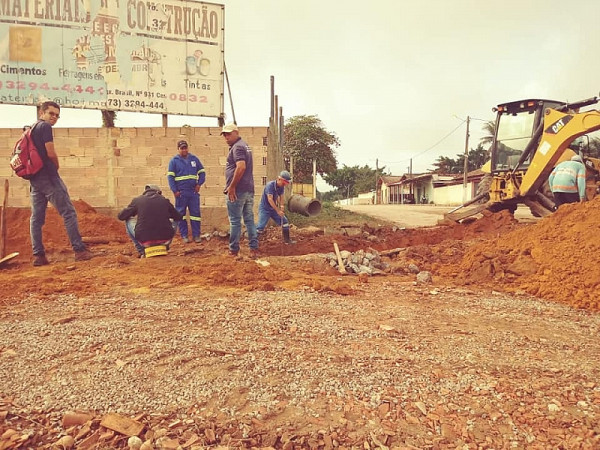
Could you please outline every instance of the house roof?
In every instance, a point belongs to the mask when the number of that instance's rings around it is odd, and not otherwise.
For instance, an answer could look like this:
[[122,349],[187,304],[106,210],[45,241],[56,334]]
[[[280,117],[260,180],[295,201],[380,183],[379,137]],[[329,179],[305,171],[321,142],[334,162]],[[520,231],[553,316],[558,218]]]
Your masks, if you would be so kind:
[[383,183],[387,185],[393,184],[398,182],[402,180],[404,176],[383,175],[382,175],[381,175],[379,179]]

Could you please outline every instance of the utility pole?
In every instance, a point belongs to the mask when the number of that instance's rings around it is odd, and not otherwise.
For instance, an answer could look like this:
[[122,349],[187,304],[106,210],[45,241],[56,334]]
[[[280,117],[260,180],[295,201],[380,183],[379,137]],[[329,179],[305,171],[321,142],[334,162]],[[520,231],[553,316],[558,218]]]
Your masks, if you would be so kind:
[[313,181],[312,198],[316,198],[317,197],[316,178],[316,159],[313,159]]
[[464,170],[463,179],[463,203],[467,203],[467,181],[468,161],[468,157],[469,135],[469,130],[470,118],[471,117],[467,116],[466,123],[466,133],[465,146],[464,165],[463,172]]
[[376,163],[375,182],[375,189],[374,204],[377,204],[377,195],[378,177],[378,158],[376,158]]
[[409,171],[409,192],[413,197],[414,199],[413,183],[412,182],[412,158],[410,158]]

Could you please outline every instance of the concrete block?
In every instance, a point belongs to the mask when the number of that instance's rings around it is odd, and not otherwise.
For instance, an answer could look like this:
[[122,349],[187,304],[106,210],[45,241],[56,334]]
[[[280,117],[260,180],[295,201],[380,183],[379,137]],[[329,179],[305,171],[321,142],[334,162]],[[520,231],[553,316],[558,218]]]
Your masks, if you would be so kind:
[[147,162],[146,161],[146,157],[144,156],[132,156],[132,160],[133,168],[142,167],[146,166]]
[[222,194],[222,198],[214,197],[205,197],[204,200],[204,205],[207,206],[225,206],[225,196],[223,195]]
[[152,135],[152,128],[136,128],[138,138],[139,137],[151,137]]
[[142,157],[146,158],[151,155],[151,147],[141,146],[136,148],[132,150],[134,150],[134,154],[139,157]]
[[[161,167],[162,165],[162,158],[155,156],[149,156],[146,158],[146,162],[147,166],[152,167]],[[165,169],[165,175],[166,173],[166,167]]]
[[69,156],[71,157],[61,157],[59,160],[60,165],[61,169],[66,168],[79,168],[80,166],[79,159],[81,158],[73,156]]
[[92,160],[92,166],[101,169],[103,169],[103,171],[106,171],[108,167],[109,163],[110,156],[105,156],[100,155],[96,156],[90,157]]
[[[131,147],[131,143],[132,139],[131,137],[118,137],[120,138],[116,139],[116,146],[122,149],[125,148]],[[111,142],[111,146],[115,146],[112,144]]]
[[105,147],[104,143],[101,144],[102,145],[97,145],[100,144],[97,139],[92,137],[79,137],[78,139],[78,143],[74,145],[76,145],[81,148],[82,148]]
[[116,157],[116,161],[117,167],[125,167],[129,168],[133,167],[133,157],[130,155],[124,156],[122,153],[121,156]]
[[64,137],[68,137],[70,135],[71,129],[67,128],[59,128],[53,127],[53,135],[55,140],[57,140]]
[[176,153],[167,147],[165,146],[157,147],[159,146],[152,146],[151,148],[150,146],[151,153],[149,153],[153,156],[174,156]]
[[99,128],[81,128],[82,134],[82,136],[91,137],[98,137],[99,135]]
[[157,137],[163,137],[167,136],[167,129],[162,127],[155,127],[151,128],[151,135]]

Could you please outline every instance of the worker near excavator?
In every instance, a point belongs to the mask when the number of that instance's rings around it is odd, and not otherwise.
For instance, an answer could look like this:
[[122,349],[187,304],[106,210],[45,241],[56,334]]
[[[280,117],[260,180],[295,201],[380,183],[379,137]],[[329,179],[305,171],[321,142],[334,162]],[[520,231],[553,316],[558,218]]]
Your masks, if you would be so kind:
[[569,160],[562,162],[555,167],[549,177],[549,184],[555,199],[555,203],[557,208],[561,205],[567,203],[575,203],[581,201],[585,201],[586,187],[586,168],[580,155],[576,154]]
[[176,222],[183,220],[183,215],[178,212],[170,201],[163,196],[159,186],[152,184],[147,184],[142,195],[133,199],[129,205],[118,214],[118,219],[125,221],[126,230],[138,253],[138,257],[143,258],[147,247],[158,245],[164,245],[168,248],[175,233],[175,226],[171,220]]
[[276,224],[282,229],[283,240],[287,245],[296,243],[290,237],[289,222],[285,215],[283,200],[285,186],[291,182],[291,174],[284,170],[279,175],[276,180],[271,181],[266,184],[262,195],[258,210],[258,217],[257,232],[260,237],[264,231],[269,219],[273,219]]
[[[175,207],[181,215],[185,216],[188,209],[191,223],[192,239],[197,243],[201,243],[201,223],[200,200],[199,190],[205,181],[205,170],[199,159],[194,155],[189,153],[187,140],[179,140],[177,144],[178,154],[171,159],[169,163],[167,175],[169,186],[175,198]],[[184,243],[189,243],[190,239],[188,236],[188,225],[186,219],[179,221],[179,229],[181,237]]]

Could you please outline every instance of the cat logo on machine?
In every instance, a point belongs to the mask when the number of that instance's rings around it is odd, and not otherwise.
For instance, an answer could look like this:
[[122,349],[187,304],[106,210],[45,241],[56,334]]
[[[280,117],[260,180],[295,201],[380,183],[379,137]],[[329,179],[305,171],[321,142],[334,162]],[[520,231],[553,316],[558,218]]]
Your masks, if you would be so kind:
[[567,125],[567,123],[574,117],[571,115],[566,115],[549,126],[545,131],[545,133],[553,134],[557,134],[563,127]]

